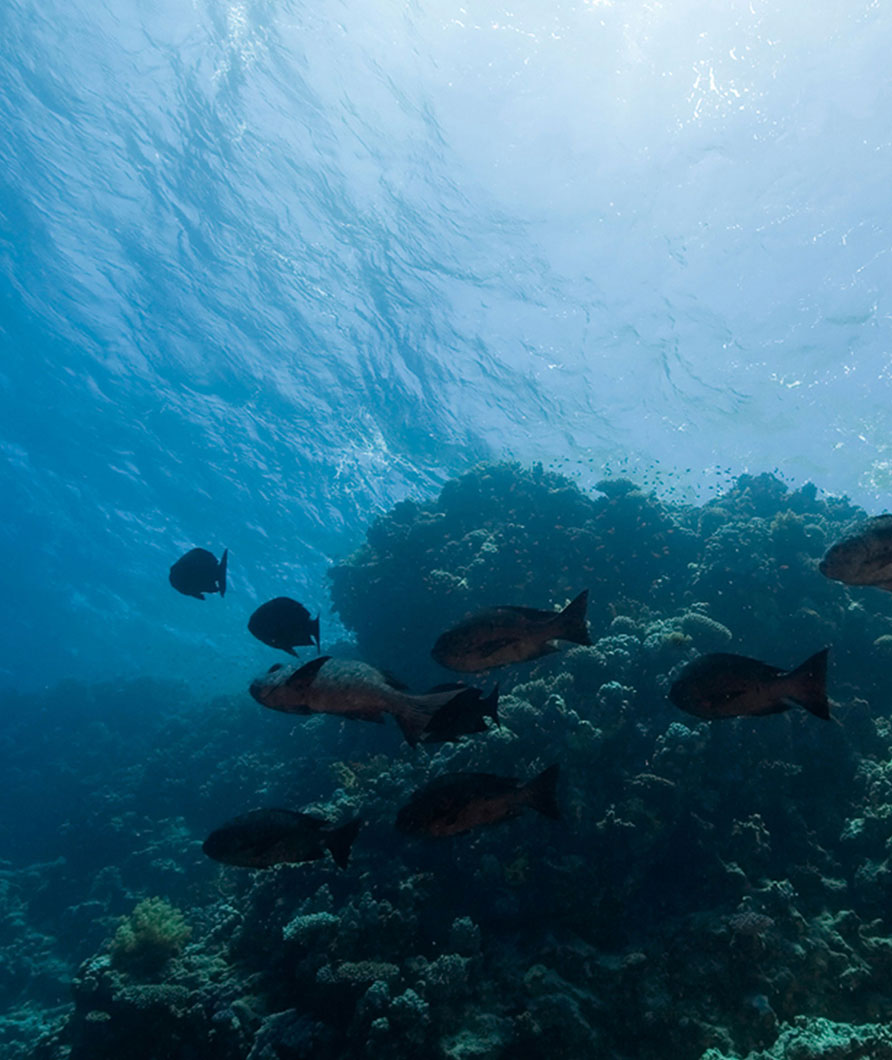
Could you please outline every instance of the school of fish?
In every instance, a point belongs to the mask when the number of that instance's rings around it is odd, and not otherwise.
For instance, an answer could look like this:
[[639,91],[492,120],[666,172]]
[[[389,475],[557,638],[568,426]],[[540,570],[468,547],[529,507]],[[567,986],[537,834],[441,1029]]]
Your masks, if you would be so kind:
[[[344,719],[381,723],[390,715],[410,746],[456,741],[498,726],[498,684],[488,692],[459,681],[416,693],[367,663],[321,655],[320,622],[300,602],[281,595],[259,606],[248,619],[248,630],[262,643],[296,657],[295,647],[316,646],[317,656],[302,665],[276,663],[250,684],[250,695],[266,708],[299,715],[328,714]],[[700,719],[771,716],[799,706],[820,719],[832,720],[826,686],[829,647],[824,647],[789,671],[750,657],[724,652],[705,654],[684,666],[666,696],[675,707]],[[501,604],[471,614],[438,637],[430,652],[437,664],[460,673],[478,674],[503,666],[522,664],[561,650],[560,642],[589,646],[586,589],[559,611]],[[408,836],[450,837],[508,820],[529,808],[553,820],[561,817],[556,793],[560,767],[556,762],[528,781],[486,773],[444,773],[413,793],[396,814],[395,829]],[[215,828],[202,847],[207,856],[228,865],[258,869],[319,859],[328,854],[344,870],[361,824],[359,817],[338,826],[316,815],[286,809],[266,808],[249,811]],[[892,592],[892,513],[870,518],[852,533],[830,547],[817,569],[825,577],[855,586],[871,586]],[[226,593],[228,550],[218,559],[207,549],[193,547],[170,566],[169,583],[180,593],[203,601],[208,593]]]

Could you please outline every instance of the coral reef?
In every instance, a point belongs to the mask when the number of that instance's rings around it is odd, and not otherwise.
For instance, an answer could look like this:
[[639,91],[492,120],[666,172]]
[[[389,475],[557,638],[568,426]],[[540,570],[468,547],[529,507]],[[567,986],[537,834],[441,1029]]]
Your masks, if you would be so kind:
[[[445,678],[428,654],[437,634],[470,610],[496,602],[558,607],[589,587],[591,643],[499,672],[501,726],[452,744],[412,751],[389,728],[271,715],[243,695],[204,704],[167,685],[55,690],[36,705],[46,722],[33,732],[34,703],[10,701],[3,747],[12,798],[34,806],[33,825],[11,818],[0,826],[17,859],[0,870],[6,953],[0,991],[11,1014],[0,1039],[15,1060],[97,1060],[117,1056],[242,1060],[432,1056],[444,1060],[525,1060],[529,1057],[605,1055],[617,1060],[892,1057],[886,1024],[892,1019],[892,726],[887,677],[892,595],[830,582],[816,570],[824,549],[864,513],[809,486],[792,492],[771,475],[742,476],[725,494],[701,507],[666,502],[624,480],[602,481],[595,496],[542,469],[496,465],[474,469],[427,504],[405,502],[374,522],[363,547],[332,570],[332,599],[367,661],[423,686]],[[679,670],[701,652],[734,651],[790,668],[829,643],[831,724],[796,709],[774,716],[705,723],[678,712],[664,697]],[[395,813],[411,792],[441,773],[465,770],[528,777],[559,761],[561,822],[532,815],[450,840],[410,840],[393,829]],[[210,827],[250,806],[307,807],[314,811],[333,820],[359,815],[367,822],[345,873],[326,860],[250,873],[203,860],[199,846]],[[163,957],[128,966],[127,949],[146,921],[170,940]],[[56,762],[62,800],[34,804],[41,766]],[[42,1006],[44,1032],[25,1052],[26,999]],[[74,1000],[62,1010],[69,976]],[[117,716],[107,704],[132,705]]]

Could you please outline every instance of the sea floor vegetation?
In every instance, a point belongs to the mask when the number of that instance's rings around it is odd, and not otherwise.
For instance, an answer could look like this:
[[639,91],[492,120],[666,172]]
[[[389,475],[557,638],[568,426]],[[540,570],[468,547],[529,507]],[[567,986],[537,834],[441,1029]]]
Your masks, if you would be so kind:
[[[403,502],[371,524],[365,544],[331,571],[332,604],[356,640],[325,651],[363,659],[421,689],[455,678],[429,657],[435,637],[470,611],[496,603],[558,608],[588,588],[591,646],[576,646],[482,677],[482,686],[500,682],[499,725],[454,743],[410,749],[396,727],[264,712],[245,692],[208,701],[176,683],[146,681],[58,687],[41,696],[6,695],[1,745],[9,812],[0,824],[2,932],[0,1051],[11,1060],[292,1060],[430,1056],[442,1060],[523,1060],[527,1058],[892,1060],[892,750],[892,594],[829,581],[816,568],[827,547],[865,514],[809,485],[792,492],[773,475],[741,476],[727,492],[702,506],[667,502],[623,479],[605,480],[592,495],[540,466],[483,465],[451,482],[430,503]],[[676,710],[665,694],[683,666],[704,652],[731,651],[790,668],[829,645],[831,722],[796,708],[772,716],[704,722]],[[527,778],[559,762],[561,821],[530,814],[449,840],[400,835],[392,822],[411,792],[445,771],[478,771]],[[335,822],[364,818],[346,871],[328,858],[254,872],[220,865],[202,856],[201,841],[226,817],[263,805],[308,810]]]

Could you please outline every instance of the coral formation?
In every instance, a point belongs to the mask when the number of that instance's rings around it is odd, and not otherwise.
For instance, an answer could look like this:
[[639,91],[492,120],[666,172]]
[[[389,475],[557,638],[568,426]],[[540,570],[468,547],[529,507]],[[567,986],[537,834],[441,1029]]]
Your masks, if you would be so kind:
[[[506,1060],[555,1055],[635,1060],[812,1057],[821,1060],[892,1056],[886,1025],[892,1018],[892,742],[886,660],[892,625],[891,594],[830,582],[816,568],[824,549],[864,513],[809,486],[792,492],[771,475],[745,476],[703,507],[666,502],[624,480],[602,481],[595,496],[540,468],[500,465],[475,468],[426,505],[407,501],[376,520],[363,547],[332,570],[332,599],[367,661],[424,687],[445,678],[428,654],[437,635],[469,611],[494,603],[560,606],[588,587],[591,643],[499,672],[501,726],[455,743],[412,751],[388,727],[339,725],[260,712],[246,695],[199,706],[182,691],[153,685],[48,693],[39,706],[47,720],[40,733],[21,740],[35,705],[9,702],[8,776],[13,800],[35,790],[41,762],[56,761],[66,810],[36,804],[31,829],[7,820],[4,838],[23,858],[0,872],[7,965],[0,993],[21,1022],[23,988],[48,1012],[45,1034],[26,1055],[20,1025],[3,1031],[10,1056],[49,1060],[179,1056],[250,1060],[428,1055],[446,1060]],[[733,651],[789,668],[829,643],[834,724],[795,710],[769,717],[704,723],[673,708],[665,694],[682,667],[703,652]],[[392,828],[397,809],[413,791],[444,772],[471,771],[528,777],[559,761],[561,823],[532,815],[455,839],[406,842]],[[361,815],[367,822],[345,873],[326,860],[254,873],[206,863],[199,847],[210,826],[250,805],[306,807],[332,820]],[[155,893],[178,905],[193,932],[190,944],[136,973],[102,951],[120,916]],[[138,721],[116,722],[102,704],[139,703]],[[74,979],[74,1006],[63,1012],[65,976]]]
[[112,966],[136,976],[157,972],[172,958],[180,953],[191,934],[191,929],[187,924],[182,913],[161,897],[151,897],[139,902],[130,914],[121,920],[109,945],[109,950]]

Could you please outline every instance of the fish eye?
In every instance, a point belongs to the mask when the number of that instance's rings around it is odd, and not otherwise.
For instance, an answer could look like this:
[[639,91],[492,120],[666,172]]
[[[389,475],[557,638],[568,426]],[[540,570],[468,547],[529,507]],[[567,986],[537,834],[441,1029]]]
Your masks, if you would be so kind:
[[277,671],[281,669],[283,664],[277,663],[270,667],[267,673],[272,673]]

